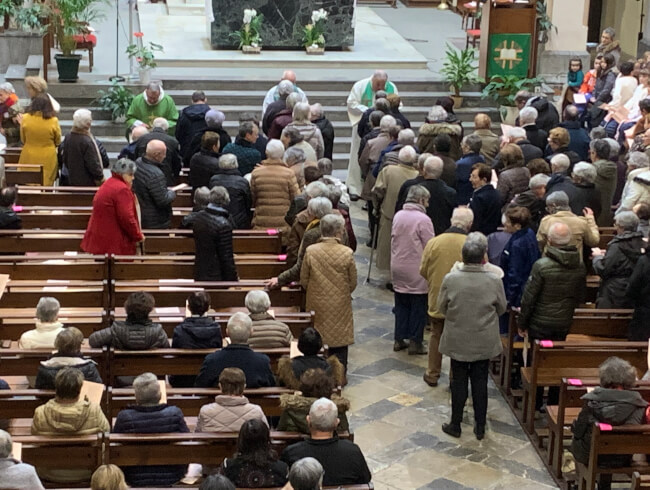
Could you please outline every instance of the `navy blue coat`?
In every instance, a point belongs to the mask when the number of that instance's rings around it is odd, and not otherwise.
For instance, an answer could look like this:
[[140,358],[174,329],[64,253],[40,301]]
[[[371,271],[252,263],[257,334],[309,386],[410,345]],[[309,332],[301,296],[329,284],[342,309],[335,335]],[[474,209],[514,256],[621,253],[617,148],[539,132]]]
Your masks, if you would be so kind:
[[[221,327],[213,318],[207,317],[188,317],[173,330],[172,348],[187,349],[216,349],[222,347]],[[174,387],[193,387],[196,377],[194,376],[180,376],[170,376],[170,384]]]
[[485,163],[483,156],[477,153],[471,153],[464,156],[456,162],[456,169],[457,183],[456,185],[458,205],[467,205],[472,197],[473,191],[472,185],[469,181],[473,165],[477,163]]
[[581,125],[580,121],[566,121],[559,124],[559,127],[566,129],[569,133],[570,138],[570,142],[568,146],[569,150],[574,152],[579,156],[581,161],[586,161],[588,158],[590,139],[589,135],[585,129]]
[[527,227],[514,233],[506,245],[502,253],[500,265],[504,272],[503,282],[507,301],[510,306],[519,307],[524,286],[530,274],[533,265],[540,257],[540,252],[535,233],[531,228]]
[[501,208],[502,206],[500,193],[489,183],[474,191],[469,205],[474,214],[474,218],[471,231],[479,231],[487,236],[496,231],[501,224]]
[[248,345],[242,344],[232,344],[220,350],[208,355],[205,359],[195,382],[195,387],[217,387],[219,377],[223,369],[230,367],[240,368],[245,374],[246,378],[246,384],[247,388],[269,387],[275,386],[275,380],[270,365],[270,360],[267,355],[253,351]]
[[[162,404],[154,406],[131,406],[119,412],[116,419],[113,430],[114,433],[185,433],[189,432],[182,412],[178,407]],[[155,465],[151,466],[130,466],[122,468],[127,483],[134,487],[151,487],[172,485],[184,477],[187,470],[187,465]]]

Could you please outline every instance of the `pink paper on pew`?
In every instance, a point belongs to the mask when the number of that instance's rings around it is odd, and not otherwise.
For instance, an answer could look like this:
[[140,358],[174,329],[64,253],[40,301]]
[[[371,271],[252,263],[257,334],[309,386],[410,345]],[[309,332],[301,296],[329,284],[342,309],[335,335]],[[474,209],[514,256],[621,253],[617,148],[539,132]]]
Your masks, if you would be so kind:
[[277,260],[280,261],[286,261],[287,257],[287,254],[281,254],[277,256]]
[[601,431],[611,431],[613,430],[612,425],[603,423],[599,423],[599,427]]
[[13,205],[12,208],[14,212],[22,212],[23,210],[23,206],[17,205]]
[[278,234],[278,230],[276,229],[267,229],[267,234],[273,236]]
[[569,385],[574,386],[582,386],[583,382],[579,379],[568,379],[567,381]]
[[553,341],[547,340],[541,340],[540,342],[540,346],[546,348],[552,348],[553,346]]

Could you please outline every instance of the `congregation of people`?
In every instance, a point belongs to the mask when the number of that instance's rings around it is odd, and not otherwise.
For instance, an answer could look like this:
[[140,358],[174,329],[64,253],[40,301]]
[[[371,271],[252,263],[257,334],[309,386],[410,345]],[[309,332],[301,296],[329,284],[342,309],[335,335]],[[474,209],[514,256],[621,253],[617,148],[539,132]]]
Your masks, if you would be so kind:
[[[443,355],[450,358],[451,415],[441,429],[451,437],[461,438],[464,408],[471,389],[475,439],[486,438],[489,362],[500,355],[511,314],[516,316],[518,336],[526,342],[566,340],[576,308],[586,302],[588,274],[600,276],[595,308],[635,310],[626,335],[630,341],[650,340],[650,257],[647,252],[650,199],[650,60],[624,61],[617,59],[613,32],[606,30],[592,70],[583,75],[580,59],[570,62],[567,87],[558,108],[550,98],[523,90],[514,97],[520,113],[515,126],[498,135],[488,114],[477,113],[472,134],[466,134],[450,97],[440,97],[417,131],[411,128],[395,83],[381,69],[354,84],[347,100],[352,145],[345,183],[332,175],[334,130],[321,105],[297,86],[296,74],[288,70],[265,97],[261,115],[241,114],[234,139],[224,128],[225,113],[211,107],[203,91],[193,92],[190,104],[179,112],[160,82],[152,82],[134,99],[127,116],[128,141],[117,160],[110,165],[101,144],[92,134],[92,113],[84,108],[75,111],[72,131],[63,139],[56,115],[60,107],[38,79],[26,84],[32,101],[22,114],[11,85],[0,85],[3,130],[9,144],[22,144],[21,162],[44,165],[43,185],[98,186],[81,249],[87,253],[135,255],[145,242],[146,229],[171,229],[173,203],[181,189],[192,188],[194,208],[181,223],[194,233],[196,281],[239,281],[233,248],[233,230],[281,230],[287,269],[264,282],[268,291],[298,282],[306,291],[306,311],[314,311],[314,324],[294,340],[288,326],[274,317],[267,291],[249,291],[244,304],[249,313],[234,313],[227,322],[227,339],[210,313],[210,294],[196,291],[187,300],[188,315],[169,339],[161,325],[150,320],[156,299],[147,292],[132,293],[124,305],[128,317],[88,336],[88,346],[133,350],[165,348],[214,349],[194,375],[170,376],[170,387],[221,388],[215,401],[203,407],[193,428],[178,407],[161,402],[160,384],[152,372],[119,382],[135,389],[136,404],[120,412],[115,421],[107,420],[99,407],[79,397],[83,381],[102,382],[95,364],[80,353],[86,341],[79,329],[58,321],[59,303],[47,296],[37,304],[35,329],[25,332],[18,343],[22,349],[51,348],[57,352],[40,366],[33,387],[54,390],[57,396],[35,411],[32,434],[238,432],[237,453],[216,468],[204,467],[201,488],[280,487],[303,489],[370,482],[371,474],[359,446],[337,434],[348,432],[349,401],[340,393],[347,381],[349,347],[355,342],[353,295],[358,282],[355,254],[358,245],[350,216],[351,203],[361,200],[368,219],[370,267],[381,270],[394,297],[393,351],[429,359],[422,380],[433,389],[441,382]],[[590,426],[595,420],[618,425],[644,422],[645,402],[628,389],[637,381],[628,363],[613,357],[601,366],[601,386],[585,397],[587,405],[574,424],[573,454],[580,463],[588,459]],[[94,474],[60,469],[35,470],[10,458],[11,436],[0,431],[0,470],[23,482],[115,479],[112,487],[170,485],[184,478],[187,466],[100,467]],[[243,395],[246,388],[285,386],[297,392],[281,396],[282,416],[276,421]],[[0,228],[21,228],[14,189],[0,191]],[[271,445],[270,429],[302,432],[308,436],[277,454]],[[274,374],[268,356],[255,350],[289,346],[296,339],[301,357],[282,357]],[[615,421],[599,404],[632,405],[632,415]],[[536,396],[536,410],[558,402],[556,389]],[[604,227],[616,233],[605,250],[598,247]],[[178,183],[185,168],[188,184]]]

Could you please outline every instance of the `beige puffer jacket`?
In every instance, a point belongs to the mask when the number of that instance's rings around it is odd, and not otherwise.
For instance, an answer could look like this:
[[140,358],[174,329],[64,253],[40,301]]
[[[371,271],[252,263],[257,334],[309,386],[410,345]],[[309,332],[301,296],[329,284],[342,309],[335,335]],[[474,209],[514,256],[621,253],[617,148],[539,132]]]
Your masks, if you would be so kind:
[[300,193],[295,174],[285,163],[280,160],[267,159],[252,171],[250,185],[255,212],[252,223],[254,229],[265,229],[276,228],[282,230],[285,244],[289,231],[289,227],[284,218],[294,198]]
[[260,349],[289,347],[292,339],[292,334],[290,328],[284,323],[277,320],[267,312],[263,313],[249,314],[253,324],[253,331],[248,342],[249,347],[253,349]]
[[267,419],[259,405],[251,404],[245,396],[219,395],[215,397],[215,403],[208,404],[201,407],[196,427],[195,432],[238,432],[245,421],[253,419],[260,419],[268,426]]

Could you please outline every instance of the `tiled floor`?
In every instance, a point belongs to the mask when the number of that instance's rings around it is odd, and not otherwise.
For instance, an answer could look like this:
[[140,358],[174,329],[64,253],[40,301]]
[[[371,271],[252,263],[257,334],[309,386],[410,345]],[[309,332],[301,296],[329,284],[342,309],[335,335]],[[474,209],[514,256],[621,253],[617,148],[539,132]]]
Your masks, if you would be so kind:
[[[396,353],[392,351],[394,321],[392,313],[393,295],[383,287],[389,277],[373,267],[371,283],[363,285],[368,270],[369,248],[364,245],[368,239],[365,215],[358,202],[353,204],[352,214],[359,245],[356,255],[359,283],[353,295],[355,316],[355,345],[350,349],[349,386],[344,389],[344,394],[352,403],[351,426],[371,468],[376,489],[440,489],[546,489],[557,488],[500,393],[490,381],[488,415],[488,430],[484,441],[477,441],[472,431],[473,416],[468,401],[461,440],[451,438],[442,432],[441,425],[450,416],[450,398],[447,375],[443,375],[439,387],[431,388],[422,381],[427,356],[410,356],[404,351]],[[442,369],[448,374],[449,362],[446,358]]]

